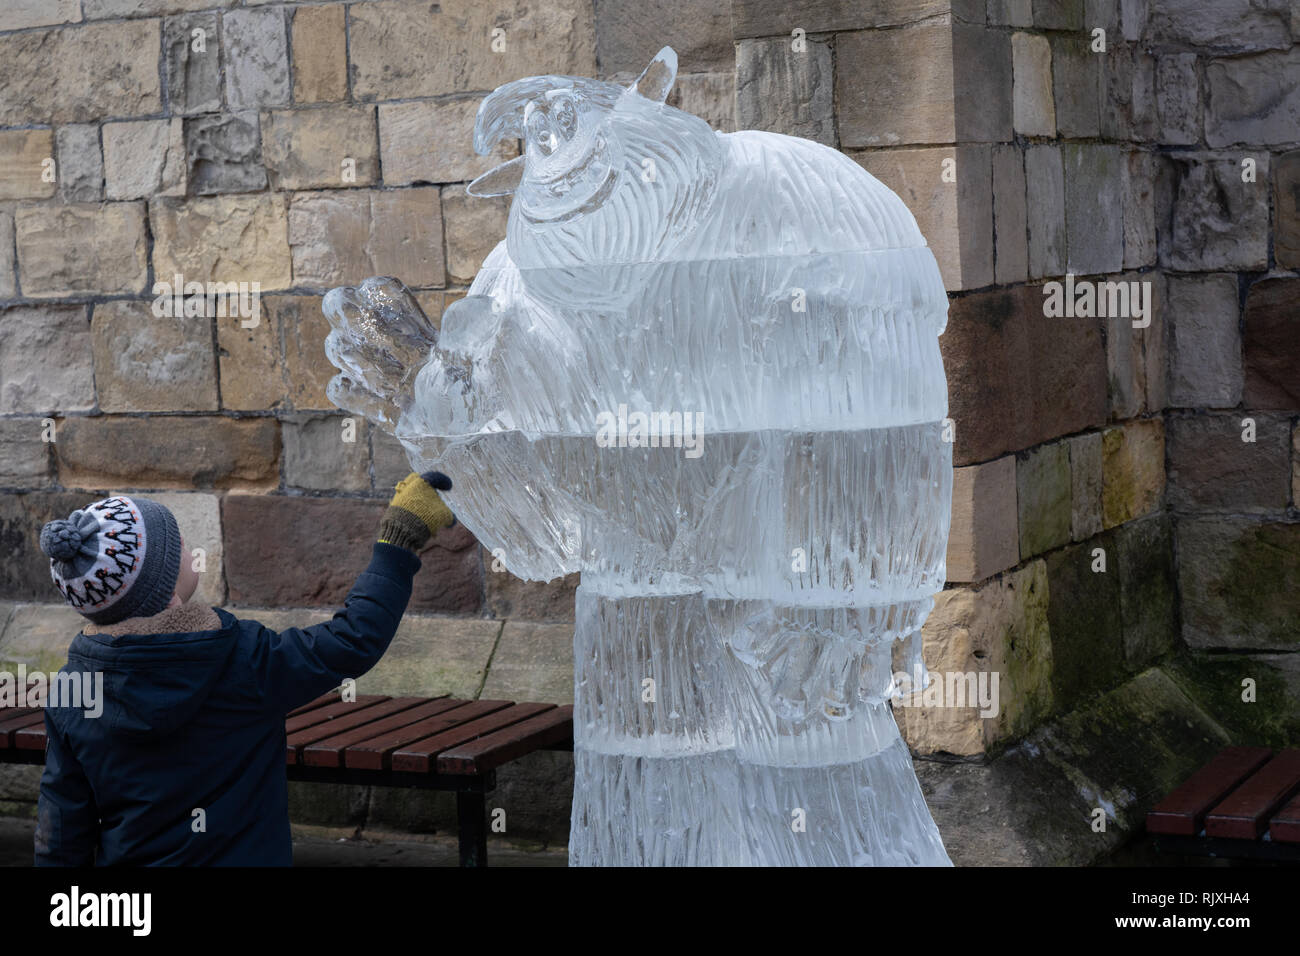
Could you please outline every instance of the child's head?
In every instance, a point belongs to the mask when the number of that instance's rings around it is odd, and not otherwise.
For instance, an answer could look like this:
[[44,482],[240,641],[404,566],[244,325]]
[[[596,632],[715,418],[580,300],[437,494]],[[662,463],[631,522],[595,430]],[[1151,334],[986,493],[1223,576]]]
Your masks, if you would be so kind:
[[67,603],[95,624],[111,624],[128,618],[154,615],[166,607],[188,601],[197,586],[198,576],[184,556],[184,543],[173,514],[165,507],[147,499],[118,495],[95,502],[65,518],[49,522],[41,529],[40,546],[50,559],[52,578]]

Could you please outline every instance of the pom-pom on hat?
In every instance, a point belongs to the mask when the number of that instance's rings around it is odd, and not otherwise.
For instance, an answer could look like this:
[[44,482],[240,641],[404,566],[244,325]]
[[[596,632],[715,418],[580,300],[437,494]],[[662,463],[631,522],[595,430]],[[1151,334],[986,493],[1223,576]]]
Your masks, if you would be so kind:
[[96,624],[110,624],[132,617],[152,616],[169,604],[179,576],[181,553],[180,530],[170,510],[150,500],[120,495],[99,500],[65,518],[48,522],[40,532],[40,548],[50,557],[51,577],[68,604]]

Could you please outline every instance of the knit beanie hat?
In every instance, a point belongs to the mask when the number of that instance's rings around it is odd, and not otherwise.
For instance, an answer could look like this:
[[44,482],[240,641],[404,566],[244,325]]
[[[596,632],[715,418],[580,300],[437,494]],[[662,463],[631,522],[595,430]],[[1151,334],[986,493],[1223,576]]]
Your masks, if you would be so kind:
[[40,532],[40,548],[50,557],[51,577],[68,604],[95,624],[110,624],[132,617],[152,616],[167,607],[178,580],[181,555],[180,529],[168,508],[149,500],[120,495],[106,498],[71,513],[68,518],[49,521]]

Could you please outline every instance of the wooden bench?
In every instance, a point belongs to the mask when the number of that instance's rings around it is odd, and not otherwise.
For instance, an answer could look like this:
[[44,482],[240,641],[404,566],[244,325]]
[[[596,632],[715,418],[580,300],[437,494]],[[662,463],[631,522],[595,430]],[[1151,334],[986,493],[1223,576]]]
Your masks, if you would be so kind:
[[[348,703],[333,692],[289,713],[286,720],[288,780],[427,789],[456,792],[461,866],[487,866],[486,795],[496,787],[495,769],[536,750],[572,750],[572,706],[508,701],[363,695]],[[46,743],[42,708],[0,709],[0,762],[43,764]]]
[[1154,836],[1158,851],[1176,854],[1275,861],[1300,862],[1300,749],[1285,749],[1274,753],[1270,748],[1237,746],[1223,748],[1214,758],[1147,813],[1146,830]]

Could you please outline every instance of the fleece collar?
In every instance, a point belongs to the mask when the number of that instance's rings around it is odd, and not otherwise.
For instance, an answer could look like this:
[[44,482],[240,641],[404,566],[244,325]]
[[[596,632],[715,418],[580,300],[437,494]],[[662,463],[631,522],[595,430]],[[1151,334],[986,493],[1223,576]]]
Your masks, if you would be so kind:
[[110,625],[97,625],[88,622],[82,633],[87,635],[96,634],[115,637],[129,635],[166,634],[218,630],[223,626],[215,610],[207,606],[186,603],[169,607],[151,616],[129,618]]

